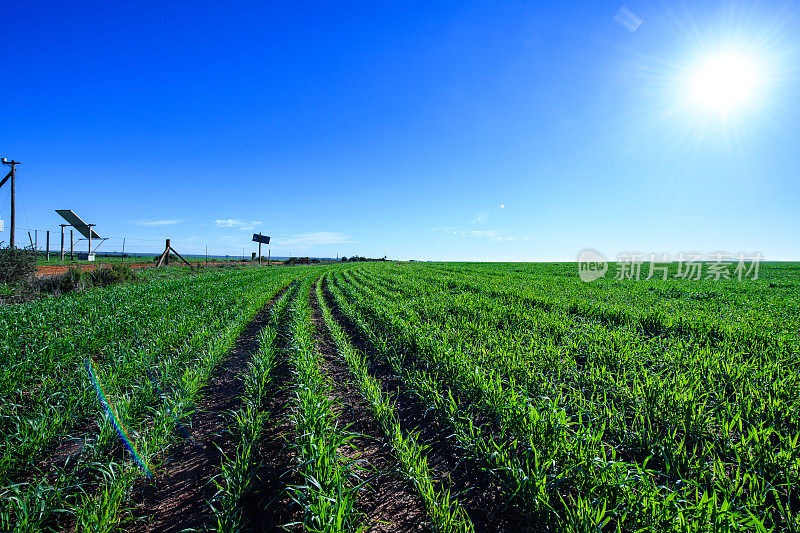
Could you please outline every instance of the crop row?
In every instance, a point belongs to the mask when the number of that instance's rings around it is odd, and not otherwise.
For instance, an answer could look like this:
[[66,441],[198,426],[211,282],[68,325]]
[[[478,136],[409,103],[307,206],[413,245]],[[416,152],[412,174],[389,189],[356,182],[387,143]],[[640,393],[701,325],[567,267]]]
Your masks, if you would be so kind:
[[312,279],[307,277],[302,283],[297,297],[291,306],[291,358],[294,369],[296,385],[293,412],[293,420],[295,428],[295,445],[300,463],[298,467],[303,479],[303,484],[293,488],[295,501],[301,505],[304,511],[304,525],[308,530],[331,532],[357,529],[359,517],[355,507],[356,494],[360,484],[357,477],[356,464],[342,453],[355,435],[340,427],[332,409],[333,399],[329,391],[330,386],[320,370],[319,355],[313,344],[313,330],[308,303]]
[[368,373],[368,365],[365,356],[353,348],[346,334],[339,323],[334,319],[323,295],[322,284],[317,283],[317,296],[326,324],[337,347],[339,354],[346,362],[363,398],[370,407],[374,418],[383,432],[383,436],[390,445],[407,478],[416,488],[425,503],[434,530],[443,532],[474,531],[474,527],[462,507],[446,488],[439,488],[430,469],[423,449],[415,433],[403,433],[391,398],[385,393],[380,382]]
[[[101,302],[121,302],[114,312],[126,313],[129,299],[150,296],[139,301],[129,309],[138,322],[111,313],[96,331],[76,314],[76,328],[69,330],[65,321],[59,342],[82,346],[65,352],[59,364],[70,370],[57,377],[61,383],[72,383],[61,393],[63,408],[73,418],[65,418],[58,429],[30,442],[34,458],[47,453],[47,442],[64,436],[69,424],[82,407],[96,423],[85,426],[84,446],[68,464],[45,464],[46,470],[23,474],[22,478],[5,482],[0,520],[21,531],[57,527],[74,521],[78,530],[86,528],[100,531],[111,529],[127,516],[126,504],[134,483],[144,473],[158,465],[152,464],[162,451],[180,435],[175,430],[189,414],[204,384],[248,320],[277,292],[301,272],[289,271],[266,277],[253,272],[215,273],[186,284],[184,280],[168,280],[162,283],[122,286],[110,291],[52,300],[51,306],[63,310],[74,306],[93,312]],[[50,339],[47,331],[60,316],[48,310],[38,323],[27,322],[27,338]],[[95,352],[73,337],[85,334],[97,333]],[[130,340],[136,330],[149,337],[148,351]],[[10,431],[3,436],[7,446],[12,439],[19,441],[18,424],[8,424]],[[34,303],[31,310],[22,306],[14,313],[35,316],[42,303]],[[176,344],[182,337],[173,332],[184,330],[191,340]],[[104,409],[97,395],[101,390],[106,401]],[[18,456],[20,461],[31,464],[30,456]],[[130,445],[126,451],[120,443],[120,436]],[[159,304],[160,300],[171,302],[167,308]],[[177,327],[170,328],[171,318]]]
[[218,490],[212,499],[210,504],[216,520],[216,530],[221,533],[229,533],[240,531],[246,523],[244,515],[244,499],[254,491],[254,486],[258,476],[258,447],[268,426],[272,421],[268,419],[270,413],[264,409],[269,396],[277,385],[274,381],[274,370],[278,362],[278,352],[280,348],[278,336],[284,322],[287,307],[294,294],[295,290],[289,290],[283,294],[270,310],[270,321],[258,332],[258,349],[249,363],[247,373],[244,377],[244,392],[241,399],[242,405],[233,415],[234,433],[236,440],[235,448],[229,456],[225,456],[213,481]]
[[[644,379],[639,379],[638,367],[619,377],[619,364],[610,372],[586,372],[587,365],[603,368],[613,352],[594,362],[592,352],[573,368],[557,368],[567,353],[546,334],[553,326],[538,328],[538,333],[521,346],[530,352],[523,361],[507,348],[519,349],[518,334],[527,326],[534,331],[547,316],[515,323],[513,328],[499,330],[491,319],[488,328],[480,323],[480,313],[459,313],[471,300],[454,302],[448,292],[429,297],[420,289],[417,297],[377,296],[379,283],[363,269],[338,276],[338,286],[382,337],[393,339],[396,351],[405,354],[420,369],[441,379],[435,390],[455,390],[462,399],[461,412],[475,412],[473,419],[489,418],[495,436],[515,446],[526,436],[534,438],[522,458],[534,453],[541,461],[554,464],[550,484],[563,488],[576,487],[582,495],[597,495],[603,478],[580,458],[609,457],[615,468],[658,484],[656,495],[647,505],[663,504],[667,521],[697,524],[697,517],[717,505],[731,524],[778,523],[788,518],[787,502],[797,477],[797,433],[789,428],[780,434],[728,400],[707,407],[709,394],[698,395],[707,384],[700,372],[690,364],[677,371],[668,367],[662,373],[644,373]],[[618,523],[635,524],[654,512],[638,502],[614,499],[603,493],[602,500],[610,503],[606,513]],[[623,348],[636,343],[634,338],[608,342],[616,331],[603,327],[588,338],[587,348],[601,349],[605,345]],[[506,350],[481,341],[494,333],[506,336]],[[555,321],[577,322],[570,314],[555,315]],[[776,398],[785,398],[786,386],[773,388]],[[722,353],[715,364],[724,365],[729,354]],[[763,505],[764,499],[775,501],[771,511]],[[420,284],[418,275],[408,283],[411,288]],[[571,449],[570,442],[585,442],[579,449]],[[485,306],[486,311],[504,307],[494,303]],[[698,383],[686,391],[687,377]],[[643,354],[649,345],[641,338],[639,344]],[[675,361],[686,357],[679,351],[674,352]],[[660,347],[659,359],[671,353]],[[539,349],[547,345],[547,358]],[[577,503],[562,510],[581,508]],[[645,469],[646,477],[636,472]]]

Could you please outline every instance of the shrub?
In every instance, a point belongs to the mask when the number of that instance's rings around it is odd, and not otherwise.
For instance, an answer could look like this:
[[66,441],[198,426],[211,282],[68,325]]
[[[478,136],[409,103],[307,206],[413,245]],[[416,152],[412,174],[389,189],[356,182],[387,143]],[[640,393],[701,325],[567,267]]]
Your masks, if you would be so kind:
[[92,286],[91,279],[88,273],[76,268],[70,268],[66,273],[59,275],[36,279],[33,284],[34,291],[41,293],[62,294],[74,291],[81,291]]
[[34,252],[30,250],[9,247],[0,250],[0,283],[20,283],[28,281],[33,278],[36,269]]
[[[171,253],[170,252],[168,260],[170,264],[172,264],[180,261],[180,259],[175,254]],[[160,255],[154,257],[153,260],[154,263],[157,263],[160,258]]]
[[81,291],[92,287],[92,279],[89,273],[83,270],[75,268],[70,268],[65,274],[61,276],[60,283],[60,292],[64,293],[74,291]]
[[136,276],[131,268],[123,264],[115,263],[110,266],[97,269],[90,273],[91,282],[93,286],[102,287],[120,283],[135,279]]
[[130,267],[120,264],[103,267],[90,272],[71,267],[65,274],[36,280],[34,284],[35,290],[42,293],[62,294],[77,291],[82,291],[94,287],[103,287],[136,279],[136,275]]

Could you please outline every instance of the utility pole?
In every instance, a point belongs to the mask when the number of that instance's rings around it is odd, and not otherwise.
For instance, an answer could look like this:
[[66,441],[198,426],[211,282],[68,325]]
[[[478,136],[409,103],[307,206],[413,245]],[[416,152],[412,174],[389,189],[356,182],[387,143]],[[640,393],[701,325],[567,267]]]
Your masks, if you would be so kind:
[[15,166],[22,163],[13,160],[9,161],[5,158],[1,158],[0,161],[2,164],[11,166],[11,170],[0,183],[1,188],[7,180],[11,179],[10,212],[10,237],[9,241],[11,249],[15,247],[15,218],[16,214],[15,207]]

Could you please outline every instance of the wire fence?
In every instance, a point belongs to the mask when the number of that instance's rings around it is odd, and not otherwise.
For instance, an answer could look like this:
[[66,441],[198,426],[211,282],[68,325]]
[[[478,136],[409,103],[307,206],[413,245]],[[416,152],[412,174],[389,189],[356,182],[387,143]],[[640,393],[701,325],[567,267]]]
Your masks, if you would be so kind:
[[[170,239],[172,248],[188,259],[197,260],[208,259],[251,259],[254,253],[258,253],[258,244],[244,239],[241,246],[229,246],[209,245],[198,238],[177,238],[166,236],[162,239],[146,238],[134,236],[110,236],[92,240],[91,247],[96,256],[132,256],[157,257],[165,251],[166,238]],[[62,250],[61,229],[49,230],[49,248],[48,243],[47,230],[34,228],[16,227],[15,244],[18,248],[29,248],[41,253],[50,253],[50,259],[59,259]],[[69,259],[71,250],[74,258],[85,258],[89,251],[89,241],[73,228],[65,227],[63,249],[65,253],[65,258]],[[296,250],[288,250],[282,249],[280,254],[271,255],[269,246],[262,245],[261,252],[263,257],[270,256],[274,259],[297,257],[338,258],[315,253],[313,249],[303,248]],[[8,245],[8,231],[0,234],[3,247]],[[71,239],[70,230],[72,230],[72,244]]]

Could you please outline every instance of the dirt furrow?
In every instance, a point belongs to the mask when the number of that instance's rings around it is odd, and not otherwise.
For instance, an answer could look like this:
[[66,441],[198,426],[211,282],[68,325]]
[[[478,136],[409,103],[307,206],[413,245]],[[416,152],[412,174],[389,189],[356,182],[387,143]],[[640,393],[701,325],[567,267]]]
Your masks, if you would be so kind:
[[207,384],[193,414],[189,433],[192,440],[183,440],[164,458],[152,481],[139,485],[133,490],[134,515],[141,518],[131,526],[130,531],[141,532],[170,532],[199,527],[206,521],[209,511],[207,503],[215,491],[210,479],[218,472],[222,456],[219,449],[229,452],[235,444],[231,435],[226,429],[230,421],[230,414],[240,403],[244,387],[243,378],[247,370],[247,365],[258,347],[258,333],[269,321],[271,307],[288,287],[282,290],[264,307],[256,315],[239,336],[230,352]]
[[341,451],[350,458],[357,458],[376,470],[369,484],[371,488],[359,492],[356,503],[357,509],[365,515],[367,531],[378,532],[406,532],[427,531],[426,523],[427,519],[424,503],[409,482],[405,480],[398,470],[399,464],[382,437],[380,429],[374,420],[371,411],[362,398],[345,362],[338,355],[334,342],[329,333],[317,301],[316,292],[312,289],[310,299],[315,336],[315,348],[321,356],[321,371],[329,377],[336,403],[334,410],[341,424],[349,426],[349,430],[360,435],[351,441],[355,448]]
[[524,518],[515,514],[498,485],[488,478],[478,461],[469,457],[466,451],[458,446],[449,427],[439,422],[434,415],[410,392],[385,359],[376,355],[368,340],[362,336],[342,314],[327,291],[323,290],[326,301],[335,319],[347,334],[354,346],[367,356],[370,374],[381,382],[384,392],[394,395],[396,399],[395,409],[403,432],[419,431],[419,442],[427,447],[425,452],[431,469],[439,475],[442,483],[449,483],[452,493],[456,495],[475,526],[476,531],[483,532],[518,531],[526,530]]
[[252,494],[243,502],[244,516],[247,527],[246,531],[253,531],[259,533],[284,530],[282,526],[292,523],[301,523],[303,519],[302,509],[292,499],[287,487],[300,485],[302,481],[295,468],[298,463],[292,444],[294,437],[294,425],[290,417],[291,387],[285,386],[293,381],[291,368],[287,360],[284,341],[279,346],[278,365],[273,369],[274,381],[276,388],[265,409],[269,413],[267,431],[259,446],[259,468],[254,481]]

